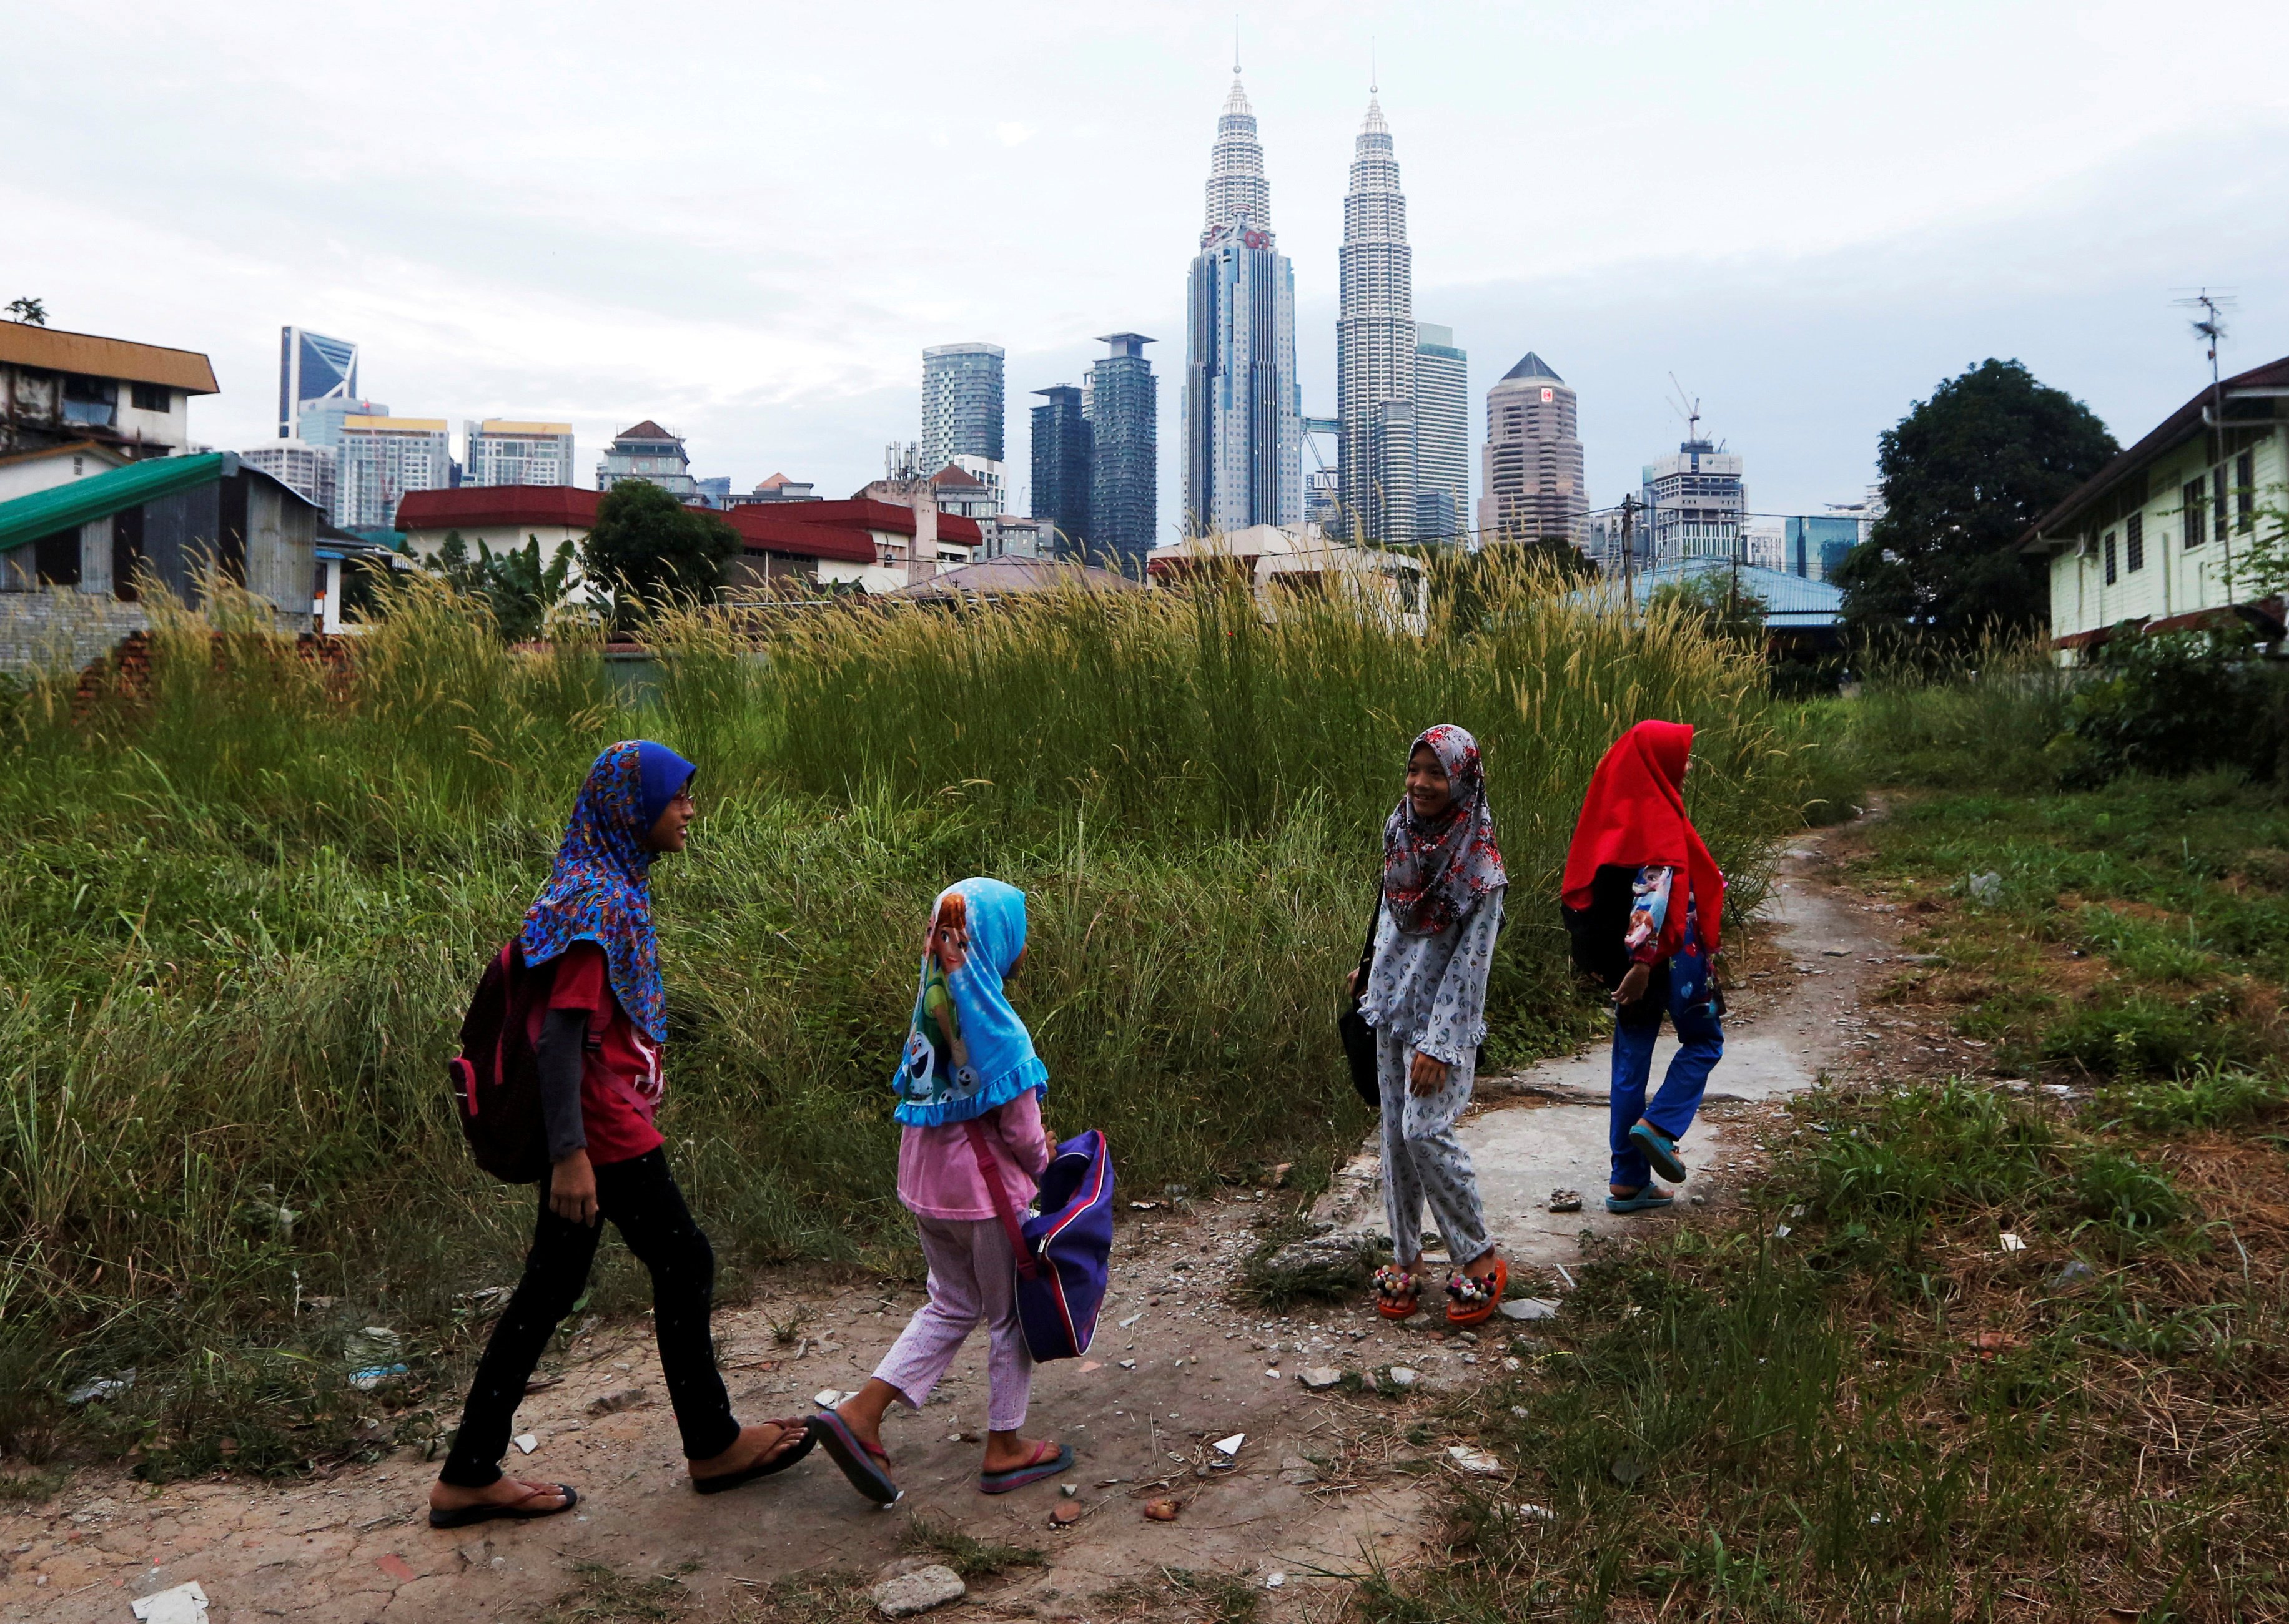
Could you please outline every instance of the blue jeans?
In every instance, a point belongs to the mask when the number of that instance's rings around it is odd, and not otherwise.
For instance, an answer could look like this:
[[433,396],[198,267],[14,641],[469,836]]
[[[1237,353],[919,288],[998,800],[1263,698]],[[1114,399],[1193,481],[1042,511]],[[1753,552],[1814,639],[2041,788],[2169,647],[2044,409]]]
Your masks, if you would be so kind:
[[1724,1049],[1721,1023],[1713,1007],[1708,958],[1691,950],[1674,954],[1668,965],[1666,1010],[1681,1041],[1658,1092],[1647,1105],[1647,1090],[1663,1007],[1654,1007],[1650,1020],[1626,1021],[1617,1017],[1613,1047],[1610,1095],[1611,1184],[1635,1190],[1649,1182],[1652,1174],[1644,1154],[1629,1140],[1630,1128],[1644,1118],[1672,1141],[1681,1139],[1695,1118],[1709,1077]]

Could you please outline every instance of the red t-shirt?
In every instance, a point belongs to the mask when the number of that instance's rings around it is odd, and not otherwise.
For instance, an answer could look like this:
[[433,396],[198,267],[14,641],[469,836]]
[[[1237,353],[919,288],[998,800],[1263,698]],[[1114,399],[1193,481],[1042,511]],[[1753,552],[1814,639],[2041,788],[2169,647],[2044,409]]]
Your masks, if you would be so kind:
[[[589,1012],[581,1096],[586,1151],[592,1165],[607,1165],[644,1155],[665,1142],[652,1122],[661,1086],[659,1048],[633,1025],[611,989],[606,956],[596,943],[582,941],[567,950],[558,966],[548,1006],[551,1009],[578,1009]],[[536,1008],[532,1016],[535,1042],[543,1014]]]

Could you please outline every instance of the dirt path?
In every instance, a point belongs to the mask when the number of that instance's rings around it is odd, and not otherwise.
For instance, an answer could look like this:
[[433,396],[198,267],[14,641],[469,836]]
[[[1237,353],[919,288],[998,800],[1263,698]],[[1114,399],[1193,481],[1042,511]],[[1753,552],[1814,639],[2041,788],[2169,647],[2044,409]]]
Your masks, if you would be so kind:
[[[1408,1562],[1429,1532],[1444,1449],[1406,1442],[1430,1395],[1493,1373],[1501,1339],[1448,1338],[1428,1322],[1394,1330],[1353,1304],[1275,1315],[1244,1306],[1233,1288],[1279,1192],[1234,1191],[1122,1214],[1110,1299],[1091,1359],[1041,1371],[1028,1428],[1073,1443],[1080,1523],[1053,1531],[1056,1484],[986,1500],[974,1487],[985,1392],[980,1338],[925,1411],[895,1413],[885,1435],[909,1495],[888,1515],[857,1499],[821,1453],[784,1476],[717,1499],[688,1491],[656,1359],[640,1319],[576,1341],[559,1384],[526,1400],[518,1422],[538,1443],[511,1470],[580,1486],[585,1503],[568,1518],[453,1532],[429,1531],[419,1512],[434,1466],[411,1455],[277,1486],[227,1478],[153,1488],[110,1470],[82,1470],[55,1500],[0,1517],[0,1618],[118,1624],[131,1598],[196,1579],[219,1624],[522,1616],[564,1588],[573,1563],[596,1561],[634,1576],[677,1572],[701,1598],[728,1596],[798,1568],[873,1571],[901,1555],[900,1533],[917,1519],[1043,1550],[1049,1564],[977,1585],[961,1612],[1105,1617],[1112,1588],[1181,1568],[1267,1583],[1275,1616],[1303,1617],[1337,1575]],[[1822,882],[1816,839],[1787,861],[1768,915],[1777,927],[1749,949],[1705,1126],[1687,1142],[1694,1196],[1719,1201],[1753,1153],[1753,1118],[1770,1103],[1854,1060],[1867,984],[1896,953],[1896,919]],[[1521,1262],[1548,1265],[1578,1258],[1582,1234],[1681,1221],[1684,1214],[1613,1220],[1597,1206],[1606,1171],[1605,1048],[1488,1081],[1467,1128],[1496,1232]],[[718,1317],[732,1394],[743,1417],[801,1413],[821,1389],[855,1389],[920,1301],[918,1294],[790,1291]],[[1320,1209],[1341,1225],[1381,1227],[1372,1157],[1348,1167]],[[1420,1373],[1415,1389],[1395,1396],[1303,1389],[1303,1370],[1374,1372],[1397,1364]],[[1579,1214],[1548,1213],[1549,1190],[1562,1184],[1591,1198]],[[591,1413],[595,1400],[635,1388],[650,1397],[614,1413]],[[1184,1504],[1176,1522],[1145,1521],[1144,1503],[1172,1495]],[[1247,1440],[1223,1469],[1211,1442],[1238,1432]],[[791,1347],[772,1334],[801,1310],[807,1323]]]

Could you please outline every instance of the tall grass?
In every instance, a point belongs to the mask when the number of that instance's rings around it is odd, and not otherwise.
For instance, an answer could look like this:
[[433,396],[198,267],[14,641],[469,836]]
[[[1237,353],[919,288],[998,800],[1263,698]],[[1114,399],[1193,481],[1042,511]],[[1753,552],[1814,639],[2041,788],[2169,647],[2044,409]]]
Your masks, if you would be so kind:
[[1876,782],[1945,788],[2036,788],[2056,784],[2060,762],[2048,748],[2068,724],[2068,707],[2077,677],[2057,665],[2046,639],[1990,639],[1967,656],[1942,661],[1903,657],[1874,661],[1851,708],[1851,737],[1867,771]]
[[1281,1158],[1323,1168],[1365,1126],[1341,1079],[1332,1003],[1369,905],[1376,836],[1412,735],[1435,720],[1463,722],[1483,740],[1514,890],[1493,1003],[1498,1053],[1535,1053],[1584,1029],[1549,898],[1589,765],[1623,726],[1652,714],[1698,723],[1695,816],[1750,904],[1802,803],[1806,762],[1751,662],[1676,619],[1599,620],[1521,572],[1495,593],[1486,631],[1410,636],[1305,601],[1267,620],[1243,598],[1071,595],[983,614],[849,607],[761,623],[690,610],[662,615],[658,694],[633,699],[589,645],[512,655],[478,609],[430,583],[404,589],[344,667],[307,660],[217,594],[203,615],[162,606],[153,683],[76,711],[67,681],[36,683],[8,712],[0,786],[0,1446],[37,1447],[67,1381],[136,1365],[145,1379],[93,1416],[167,1470],[212,1465],[227,1429],[244,1466],[299,1461],[357,1409],[335,1386],[358,1327],[397,1326],[420,1381],[483,1332],[462,1293],[508,1278],[534,1197],[490,1183],[467,1163],[444,1094],[443,1069],[472,976],[545,876],[569,800],[594,752],[614,736],[658,736],[700,762],[703,819],[690,853],[658,871],[671,1025],[669,1133],[679,1173],[734,1269],[802,1257],[900,1263],[887,1080],[911,999],[917,924],[941,884],[990,870],[1030,892],[1033,948],[1015,991],[1052,1071],[1052,1122],[1105,1128],[1131,1181],[1202,1180]]

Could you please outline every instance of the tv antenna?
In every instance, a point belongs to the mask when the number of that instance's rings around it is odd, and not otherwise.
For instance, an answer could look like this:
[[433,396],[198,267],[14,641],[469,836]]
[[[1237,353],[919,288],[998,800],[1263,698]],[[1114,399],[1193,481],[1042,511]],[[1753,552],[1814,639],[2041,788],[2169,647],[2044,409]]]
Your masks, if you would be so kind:
[[2189,324],[2192,333],[2205,342],[2206,357],[2212,368],[2213,387],[2220,382],[2219,346],[2228,331],[2223,319],[2238,303],[2229,289],[2213,292],[2205,285],[2191,295],[2177,299],[2173,302],[2194,314]]
[[1668,374],[1675,394],[1668,401],[1679,416],[1686,418],[1688,423],[1688,441],[1698,441],[1701,437],[1698,431],[1698,423],[1702,415],[1700,399],[1696,396],[1689,396],[1672,371]]

